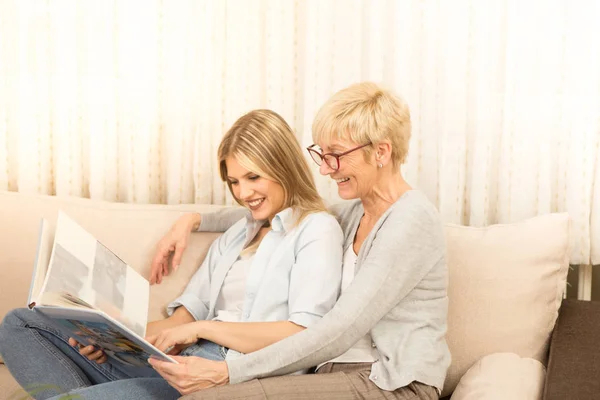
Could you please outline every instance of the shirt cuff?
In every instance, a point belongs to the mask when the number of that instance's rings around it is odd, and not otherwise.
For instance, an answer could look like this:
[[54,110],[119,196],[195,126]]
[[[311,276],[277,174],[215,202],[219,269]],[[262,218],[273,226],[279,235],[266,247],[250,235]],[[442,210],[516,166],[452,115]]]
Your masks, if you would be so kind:
[[175,309],[181,306],[184,306],[196,320],[205,320],[208,314],[208,309],[203,302],[196,297],[189,294],[184,294],[177,299],[167,305],[167,313],[170,317],[174,313]]
[[288,321],[292,322],[303,327],[307,328],[312,325],[319,321],[323,317],[319,315],[306,312],[295,312],[289,315]]
[[233,384],[240,383],[247,381],[248,377],[244,373],[243,358],[234,358],[230,359],[226,359],[225,361],[227,365],[229,378],[229,384]]

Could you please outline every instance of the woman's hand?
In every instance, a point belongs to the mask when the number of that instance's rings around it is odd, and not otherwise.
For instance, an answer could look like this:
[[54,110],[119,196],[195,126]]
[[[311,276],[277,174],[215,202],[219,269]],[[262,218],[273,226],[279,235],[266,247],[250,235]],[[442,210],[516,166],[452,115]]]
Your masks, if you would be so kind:
[[160,350],[164,352],[168,350],[168,353],[173,355],[178,354],[184,349],[197,342],[200,338],[202,323],[205,321],[195,321],[172,328],[163,330],[156,335],[148,336],[146,340]]
[[195,320],[194,318],[185,307],[181,306],[176,308],[172,315],[166,319],[154,321],[148,323],[146,329],[146,335],[145,339],[147,340],[152,337],[156,336],[163,331],[183,325],[194,322]]
[[161,283],[163,276],[170,274],[169,265],[169,259],[172,255],[171,265],[175,271],[179,266],[184,250],[186,249],[191,231],[197,229],[201,221],[201,214],[191,213],[184,215],[173,225],[169,231],[157,244],[155,255],[152,262],[150,277],[150,284]]
[[154,321],[148,323],[146,329],[146,335],[145,339],[148,340],[148,338],[158,335],[161,332],[170,328],[177,326],[178,324],[170,318]]
[[189,394],[204,389],[227,384],[229,381],[229,377],[227,365],[224,361],[215,361],[209,360],[199,357],[192,356],[186,357],[172,356],[179,364],[172,363],[167,361],[161,361],[153,358],[149,358],[149,362],[156,371],[173,387],[183,395]]
[[79,353],[87,358],[91,361],[96,361],[96,363],[101,364],[105,363],[107,361],[107,357],[105,353],[100,349],[98,349],[92,345],[84,346],[77,342],[74,338],[70,337],[68,340],[68,344],[79,349]]

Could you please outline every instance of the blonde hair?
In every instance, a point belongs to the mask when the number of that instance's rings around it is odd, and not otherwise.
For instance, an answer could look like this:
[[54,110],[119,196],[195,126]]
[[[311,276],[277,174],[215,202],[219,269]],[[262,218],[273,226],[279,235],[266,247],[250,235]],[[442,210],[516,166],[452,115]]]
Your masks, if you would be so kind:
[[[295,224],[300,223],[303,218],[312,213],[326,210],[325,205],[317,190],[306,160],[303,156],[300,146],[292,130],[281,116],[270,110],[254,110],[239,118],[223,137],[218,150],[218,156],[221,179],[226,182],[233,195],[232,185],[227,178],[226,159],[232,156],[246,169],[258,175],[276,182],[282,186],[284,194],[284,209],[292,206],[296,219]],[[238,204],[243,205],[242,201],[236,198]]]
[[[408,150],[411,133],[410,111],[408,106],[403,100],[372,82],[365,82],[352,85],[335,93],[319,110],[312,125],[313,139],[315,143],[322,142],[330,142],[334,139],[349,139],[358,144],[371,143],[375,145],[384,140],[390,140],[392,149],[391,158],[394,166],[399,166],[405,162]],[[364,147],[365,158],[371,155],[372,147]]]

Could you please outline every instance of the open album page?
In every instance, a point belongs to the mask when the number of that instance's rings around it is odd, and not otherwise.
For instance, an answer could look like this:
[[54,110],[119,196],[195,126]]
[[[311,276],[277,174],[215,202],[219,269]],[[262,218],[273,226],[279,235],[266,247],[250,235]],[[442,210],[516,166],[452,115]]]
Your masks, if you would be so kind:
[[52,251],[54,236],[54,225],[49,220],[41,219],[40,226],[38,244],[30,290],[27,304],[29,305],[32,302],[37,302],[45,279]]
[[57,220],[54,244],[45,284],[42,290],[44,294],[43,301],[48,293],[48,299],[57,293],[66,294],[76,302],[80,300],[116,319],[140,336],[144,338],[147,320],[149,297],[149,284],[144,278],[65,214],[60,212]]

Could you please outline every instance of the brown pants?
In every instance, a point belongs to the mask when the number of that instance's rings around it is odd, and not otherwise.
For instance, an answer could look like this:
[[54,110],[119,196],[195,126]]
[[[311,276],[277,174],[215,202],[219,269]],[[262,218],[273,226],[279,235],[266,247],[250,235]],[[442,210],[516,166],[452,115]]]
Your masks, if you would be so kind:
[[435,388],[418,382],[413,382],[407,386],[398,389],[392,392],[382,390],[369,380],[371,364],[367,363],[354,364],[334,363],[329,363],[320,368],[316,374],[311,374],[295,376],[282,376],[258,379],[243,383],[223,386],[200,391],[184,397],[184,399],[221,400],[233,400],[237,399],[256,400],[298,400],[302,399],[353,400],[363,399],[368,400],[390,399],[399,400],[437,400],[439,396]]

